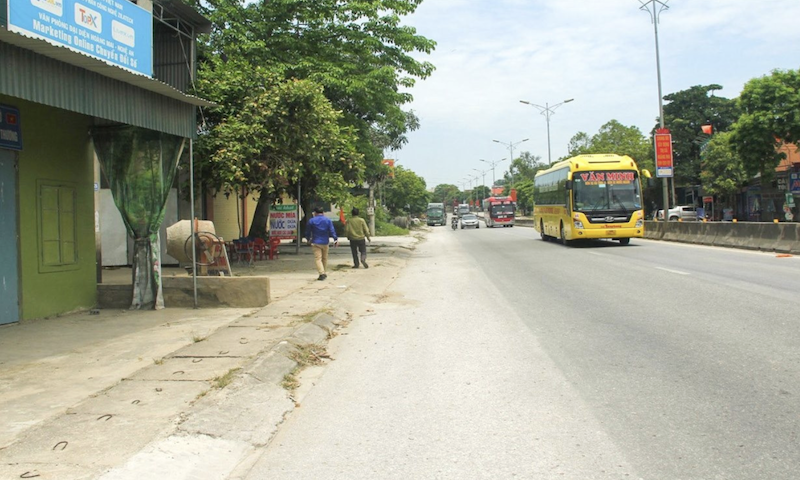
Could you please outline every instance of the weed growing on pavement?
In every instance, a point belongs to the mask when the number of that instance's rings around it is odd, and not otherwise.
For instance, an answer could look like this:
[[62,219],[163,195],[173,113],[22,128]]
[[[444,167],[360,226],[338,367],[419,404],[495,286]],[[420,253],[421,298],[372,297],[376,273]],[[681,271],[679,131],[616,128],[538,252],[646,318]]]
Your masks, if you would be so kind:
[[225,374],[221,376],[215,377],[213,380],[213,388],[220,389],[224,388],[232,382],[236,374],[242,368],[232,368]]
[[165,360],[163,357],[162,358],[156,359],[154,357],[153,361],[155,365],[163,365]]
[[203,341],[206,340],[207,337],[202,337],[198,335],[193,335],[192,339],[193,343],[198,343]]
[[299,369],[296,369],[291,372],[287,374],[285,374],[281,383],[282,387],[287,390],[292,391],[296,390],[300,385],[300,384],[296,376],[296,374]]
[[330,309],[321,309],[310,312],[303,315],[299,316],[298,320],[292,322],[292,326],[300,324],[308,323],[312,322],[317,315],[324,313],[330,314]]
[[325,346],[320,344],[302,344],[298,345],[295,345],[295,350],[290,354],[290,358],[296,362],[297,362],[299,367],[315,366],[323,364],[325,359],[330,359]]

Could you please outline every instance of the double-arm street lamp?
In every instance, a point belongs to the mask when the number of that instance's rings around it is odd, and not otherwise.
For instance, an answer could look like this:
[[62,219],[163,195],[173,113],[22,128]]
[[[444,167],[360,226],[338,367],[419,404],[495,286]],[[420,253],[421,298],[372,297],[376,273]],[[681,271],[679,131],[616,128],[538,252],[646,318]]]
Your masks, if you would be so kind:
[[566,103],[572,102],[575,99],[568,99],[552,106],[547,103],[543,106],[529,102],[524,100],[520,100],[520,104],[521,103],[532,106],[538,109],[542,115],[546,116],[547,132],[548,158],[548,165],[552,163],[551,156],[550,127],[550,116],[554,114],[554,110],[560,106]]
[[495,181],[495,167],[501,162],[506,160],[506,158],[503,158],[503,159],[495,161],[490,161],[483,159],[478,160],[480,161],[489,164],[492,170],[492,187],[494,187]]
[[[508,147],[510,152],[510,160],[513,165],[514,158],[513,151],[515,146],[520,144],[529,140],[528,138],[515,142],[511,142],[507,143],[496,140],[491,140],[494,142]],[[511,172],[511,166],[508,171],[511,175],[511,188],[513,188],[513,175]]]

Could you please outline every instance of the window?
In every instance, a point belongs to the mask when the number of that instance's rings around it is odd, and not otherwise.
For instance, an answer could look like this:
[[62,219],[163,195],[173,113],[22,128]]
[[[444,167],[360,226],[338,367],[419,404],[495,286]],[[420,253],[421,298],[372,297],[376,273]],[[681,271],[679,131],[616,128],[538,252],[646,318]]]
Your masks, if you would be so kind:
[[77,229],[76,188],[72,186],[45,182],[40,182],[38,186],[39,246],[40,271],[57,271],[72,267],[77,267],[78,258],[77,249]]

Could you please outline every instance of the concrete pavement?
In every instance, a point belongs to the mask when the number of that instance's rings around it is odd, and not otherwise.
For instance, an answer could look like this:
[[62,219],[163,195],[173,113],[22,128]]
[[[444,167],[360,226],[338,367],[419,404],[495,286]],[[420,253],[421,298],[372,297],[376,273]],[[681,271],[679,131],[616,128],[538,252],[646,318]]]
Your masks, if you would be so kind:
[[[324,359],[324,343],[343,326],[371,309],[399,275],[421,234],[411,236],[375,238],[369,247],[369,269],[351,269],[352,260],[346,240],[330,253],[328,280],[317,281],[310,248],[301,246],[299,255],[284,253],[275,261],[259,261],[254,268],[234,265],[234,276],[268,275],[273,302],[262,308],[185,309],[168,307],[160,311],[99,310],[0,327],[0,478],[76,479],[235,478],[238,467],[245,469],[258,447],[266,445],[294,404],[291,391],[282,385],[299,364],[292,357],[298,346],[311,346],[316,355]],[[130,271],[104,272],[104,277],[130,278]],[[164,275],[186,275],[179,270]]]

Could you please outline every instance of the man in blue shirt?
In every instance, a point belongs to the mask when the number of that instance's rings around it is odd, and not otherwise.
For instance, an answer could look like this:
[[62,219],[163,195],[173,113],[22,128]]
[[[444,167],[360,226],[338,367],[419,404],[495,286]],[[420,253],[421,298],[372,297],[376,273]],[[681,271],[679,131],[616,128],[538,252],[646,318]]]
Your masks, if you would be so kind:
[[306,235],[307,241],[310,243],[314,254],[316,266],[319,273],[318,281],[325,280],[327,277],[326,270],[327,266],[329,243],[329,237],[334,238],[334,246],[338,246],[338,238],[331,220],[324,216],[323,208],[317,206],[313,212],[313,217],[307,222]]

